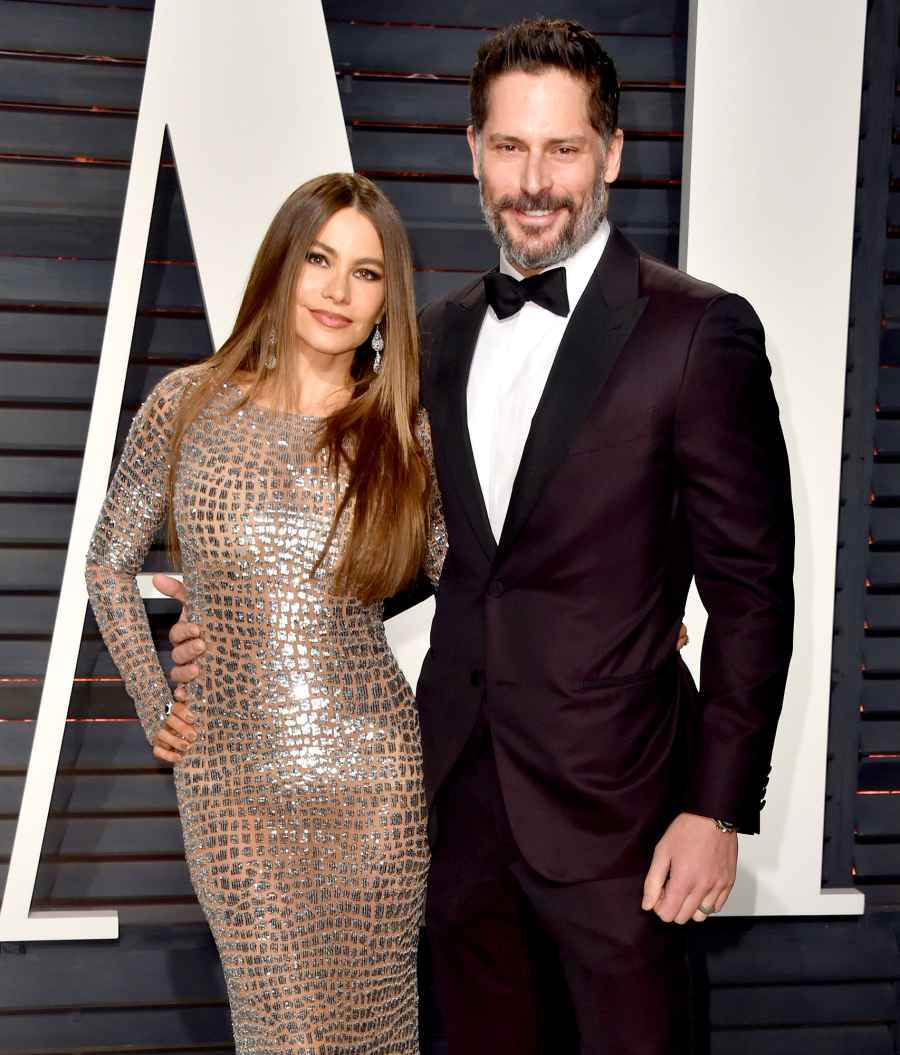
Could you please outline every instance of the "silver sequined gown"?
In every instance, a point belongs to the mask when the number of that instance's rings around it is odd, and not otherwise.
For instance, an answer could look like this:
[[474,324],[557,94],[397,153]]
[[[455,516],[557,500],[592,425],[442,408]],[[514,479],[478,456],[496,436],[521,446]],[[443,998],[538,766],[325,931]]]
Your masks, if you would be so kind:
[[[240,391],[225,385],[185,435],[178,465],[174,503],[191,619],[202,627],[207,646],[202,675],[190,688],[198,737],[174,772],[190,876],[217,943],[225,971],[237,1051],[243,1055],[399,1055],[417,1052],[416,950],[428,860],[418,724],[413,696],[386,641],[380,607],[332,595],[332,573],[346,535],[346,517],[324,566],[312,575],[341,490],[313,445],[318,420],[250,405],[227,415]],[[170,694],[134,579],[166,514],[165,490],[174,412],[193,376],[185,369],[159,383],[134,421],[91,542],[87,570],[89,593],[104,639],[133,699],[149,740]],[[436,578],[446,548],[436,486],[427,571]],[[430,458],[430,439],[424,414],[418,428]]]

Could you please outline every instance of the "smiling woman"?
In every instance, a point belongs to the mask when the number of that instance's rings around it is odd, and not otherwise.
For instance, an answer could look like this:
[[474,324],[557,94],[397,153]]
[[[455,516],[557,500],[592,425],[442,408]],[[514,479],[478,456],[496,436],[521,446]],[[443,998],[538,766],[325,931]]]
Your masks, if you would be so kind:
[[[425,567],[436,580],[446,548],[426,417],[417,410],[418,360],[410,255],[402,225],[384,196],[365,178],[337,173],[304,184],[283,204],[262,241],[232,335],[207,363],[171,374],[158,385],[135,419],[90,546],[86,580],[99,625],[158,757],[173,764],[188,866],[223,961],[238,1053],[337,1050],[403,1055],[417,1052],[416,954],[428,859],[418,726],[412,693],[385,639],[381,602]],[[167,514],[183,560],[188,612],[207,644],[204,674],[190,688],[187,708],[175,705],[154,647],[134,577]]]
[[298,278],[295,296],[295,331],[297,339],[310,350],[323,356],[339,357],[346,354],[348,346],[355,348],[369,340],[376,322],[380,322],[384,306],[384,260],[378,231],[365,215],[349,207],[337,212],[329,219],[311,245]]
[[393,206],[371,181],[356,174],[334,174],[316,178],[298,188],[282,205],[260,246],[231,337],[198,373],[180,406],[174,424],[173,459],[169,474],[169,543],[174,555],[180,550],[173,503],[177,459],[184,433],[224,382],[239,385],[247,402],[322,419],[318,437],[336,473],[347,467],[347,483],[323,549],[328,550],[342,516],[353,508],[349,543],[337,566],[335,586],[369,602],[390,596],[416,576],[424,553],[430,482],[415,429],[419,384],[418,339],[413,294],[411,253],[402,221]]

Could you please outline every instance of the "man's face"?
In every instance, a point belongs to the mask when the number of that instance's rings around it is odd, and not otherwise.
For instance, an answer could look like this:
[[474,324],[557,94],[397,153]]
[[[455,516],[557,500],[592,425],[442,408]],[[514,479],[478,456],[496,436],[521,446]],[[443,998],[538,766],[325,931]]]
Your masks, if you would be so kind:
[[468,138],[486,222],[509,260],[520,273],[528,275],[565,261],[590,238],[607,212],[607,185],[617,178],[621,161],[622,133],[617,129],[605,151],[602,139],[589,121],[587,83],[563,70],[551,69],[532,74],[516,71],[503,74],[489,83],[487,118],[478,137],[470,126]]

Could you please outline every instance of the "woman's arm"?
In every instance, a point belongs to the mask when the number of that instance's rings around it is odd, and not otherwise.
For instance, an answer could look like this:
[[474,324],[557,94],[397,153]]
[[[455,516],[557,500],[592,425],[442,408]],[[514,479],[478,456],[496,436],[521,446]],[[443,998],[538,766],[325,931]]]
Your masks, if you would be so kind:
[[168,507],[166,494],[175,411],[186,383],[183,372],[176,372],[159,383],[137,413],[130,430],[89,546],[86,567],[86,580],[90,600],[105,644],[123,679],[149,741],[154,741],[172,696],[155,648],[145,608],[135,578],[142,566],[156,534],[165,521]]

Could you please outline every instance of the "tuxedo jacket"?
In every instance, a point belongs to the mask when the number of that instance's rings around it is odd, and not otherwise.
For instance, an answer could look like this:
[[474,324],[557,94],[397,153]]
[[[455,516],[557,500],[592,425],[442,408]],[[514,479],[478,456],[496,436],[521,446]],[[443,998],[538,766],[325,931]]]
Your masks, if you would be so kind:
[[[788,465],[760,322],[748,302],[643,255],[616,228],[568,324],[530,428],[499,542],[492,534],[471,448],[466,415],[468,374],[486,306],[482,280],[428,307],[422,312],[423,401],[430,415],[436,467],[449,539],[429,646],[417,690],[427,791],[431,804],[481,714],[490,726],[498,774],[512,831],[525,861],[547,879],[567,882],[629,874],[646,868],[658,837],[680,810],[733,820],[744,832],[756,832],[792,647],[793,601],[793,523]],[[709,615],[703,646],[699,693],[676,653],[676,640],[692,576]]]

